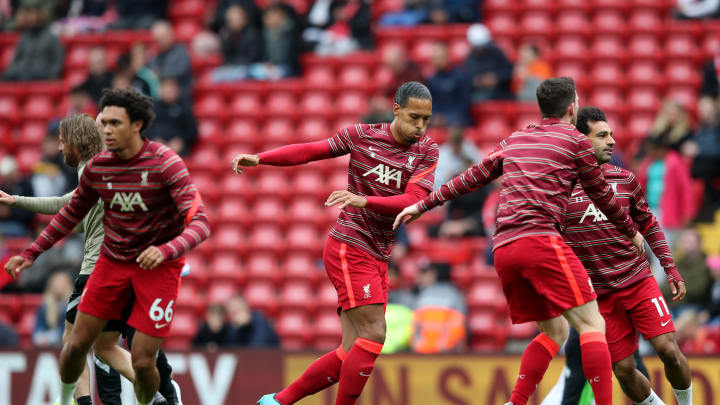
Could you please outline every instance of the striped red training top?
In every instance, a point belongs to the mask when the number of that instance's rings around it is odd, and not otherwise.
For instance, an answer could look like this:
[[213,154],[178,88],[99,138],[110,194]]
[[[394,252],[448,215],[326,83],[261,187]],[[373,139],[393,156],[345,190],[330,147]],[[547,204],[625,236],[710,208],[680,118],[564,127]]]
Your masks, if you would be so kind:
[[421,211],[425,211],[463,194],[470,192],[503,175],[503,181],[497,216],[497,225],[494,237],[494,249],[522,237],[542,235],[560,235],[560,228],[572,190],[578,179],[588,194],[625,235],[633,236],[638,229],[616,198],[611,187],[605,180],[596,160],[592,146],[587,137],[578,132],[574,126],[555,119],[543,119],[540,125],[532,125],[505,138],[490,155],[425,198],[419,205]]
[[[439,150],[437,144],[426,134],[416,143],[409,145],[398,144],[391,134],[389,124],[382,124],[360,124],[340,130],[337,134],[328,140],[331,153],[335,156],[350,154],[348,174],[348,191],[363,196],[377,196],[384,197],[403,194],[408,183],[415,183],[429,191],[433,189],[435,169],[437,165]],[[384,215],[373,210],[348,206],[341,213],[331,232],[333,238],[361,248],[382,260],[388,261],[395,236],[393,228],[394,216]]]
[[22,253],[23,257],[33,260],[59,240],[69,234],[101,197],[104,204],[104,221],[105,237],[100,253],[121,261],[133,261],[143,250],[152,245],[159,247],[166,260],[178,258],[207,238],[210,233],[207,216],[199,194],[182,159],[165,145],[145,140],[141,150],[129,160],[122,160],[115,153],[108,151],[102,152],[88,162],[81,176],[79,185],[70,201],[56,216],[31,246]]
[[[576,186],[572,193],[567,212],[564,219],[563,236],[568,245],[572,248],[585,267],[599,296],[608,294],[615,290],[630,286],[652,275],[648,261],[638,256],[636,250],[628,238],[615,227],[587,196],[581,187]],[[630,215],[636,223],[665,270],[669,280],[681,280],[662,230],[648,205],[638,181],[631,172],[606,163],[602,167],[605,178],[615,191],[618,200],[623,207],[629,208]]]

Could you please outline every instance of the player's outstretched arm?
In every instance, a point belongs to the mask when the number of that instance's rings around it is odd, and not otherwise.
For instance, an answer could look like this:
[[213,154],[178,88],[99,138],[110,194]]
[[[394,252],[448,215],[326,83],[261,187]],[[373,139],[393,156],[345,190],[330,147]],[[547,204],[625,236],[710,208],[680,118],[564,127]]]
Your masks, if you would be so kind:
[[24,270],[32,266],[33,261],[18,255],[10,258],[6,263],[4,267],[5,271],[14,279]]
[[407,206],[415,203],[421,200],[429,194],[429,191],[416,183],[409,183],[404,193],[397,195],[384,197],[376,196],[362,196],[354,194],[346,190],[340,190],[332,192],[325,203],[326,206],[332,206],[340,203],[339,209],[343,209],[347,206],[352,206],[360,208],[367,208],[384,215],[396,215],[400,212]]
[[0,190],[0,204],[9,206],[41,214],[50,215],[57,214],[72,198],[74,191],[68,193],[62,196],[56,197],[36,197],[16,196],[10,195]]
[[642,188],[634,175],[630,174],[629,178],[632,191],[630,201],[630,215],[634,221],[638,224],[639,232],[643,234],[654,255],[658,258],[665,272],[673,297],[673,301],[679,301],[684,299],[686,295],[686,290],[684,281],[677,269],[668,243],[658,221],[652,212],[643,193]]
[[304,164],[313,161],[336,157],[338,155],[333,153],[327,140],[313,142],[288,145],[255,155],[251,154],[240,154],[235,157],[232,162],[232,168],[235,173],[242,173],[241,167],[251,167],[259,165],[284,166],[291,166]]
[[422,214],[419,207],[419,202],[405,208],[397,215],[393,225],[393,229],[397,230],[401,224],[406,223],[410,223],[414,221],[419,218]]

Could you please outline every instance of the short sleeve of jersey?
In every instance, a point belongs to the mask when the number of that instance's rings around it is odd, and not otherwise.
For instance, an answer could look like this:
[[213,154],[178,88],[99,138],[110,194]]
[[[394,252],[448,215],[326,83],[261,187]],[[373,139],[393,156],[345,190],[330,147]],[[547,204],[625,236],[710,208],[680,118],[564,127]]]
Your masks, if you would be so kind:
[[339,156],[347,154],[351,152],[355,141],[356,141],[358,136],[356,126],[340,129],[333,137],[328,139],[328,142],[331,153],[335,156]]
[[439,155],[439,149],[436,143],[432,142],[426,146],[424,159],[422,161],[415,169],[408,183],[414,183],[430,191],[434,189],[435,171],[438,163]]

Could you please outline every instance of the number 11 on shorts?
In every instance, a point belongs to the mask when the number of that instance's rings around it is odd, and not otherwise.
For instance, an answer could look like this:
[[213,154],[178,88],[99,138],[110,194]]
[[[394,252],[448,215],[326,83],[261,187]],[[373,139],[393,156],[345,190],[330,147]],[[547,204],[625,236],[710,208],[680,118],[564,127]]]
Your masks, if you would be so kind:
[[[663,297],[662,296],[655,298],[651,299],[651,301],[655,306],[657,310],[660,317],[662,317],[670,314],[668,307]],[[663,308],[661,307],[659,302],[662,302],[662,304],[665,310],[665,314],[663,314]]]

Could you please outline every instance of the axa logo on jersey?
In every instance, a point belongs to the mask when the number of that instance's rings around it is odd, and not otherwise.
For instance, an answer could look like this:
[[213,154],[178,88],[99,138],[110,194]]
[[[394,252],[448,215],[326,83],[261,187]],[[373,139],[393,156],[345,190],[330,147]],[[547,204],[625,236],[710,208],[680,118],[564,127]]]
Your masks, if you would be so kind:
[[135,211],[136,204],[143,211],[148,211],[148,209],[141,197],[140,192],[116,192],[110,204],[111,210],[116,204],[120,206],[120,212],[128,212]]
[[593,222],[605,221],[608,219],[605,215],[601,210],[597,209],[593,203],[590,203],[586,209],[582,217],[579,222],[581,223],[589,216],[593,216]]
[[402,174],[401,170],[392,168],[381,163],[376,166],[363,174],[363,177],[366,177],[371,174],[376,174],[377,176],[376,181],[385,185],[390,185],[390,181],[395,181],[396,188],[401,188],[402,178]]

